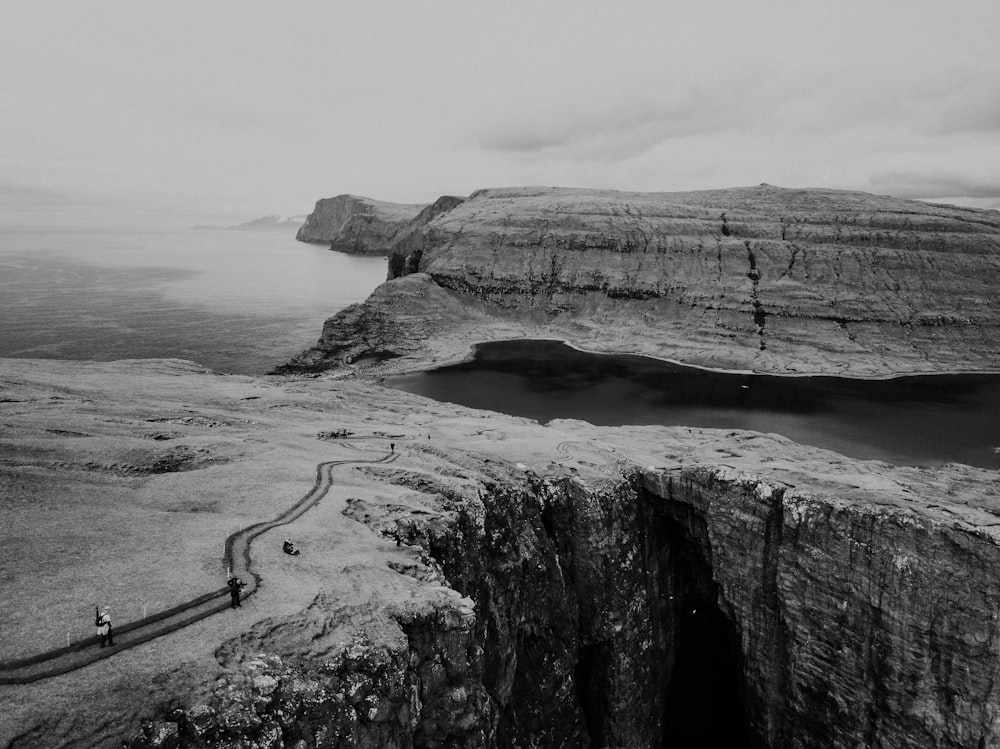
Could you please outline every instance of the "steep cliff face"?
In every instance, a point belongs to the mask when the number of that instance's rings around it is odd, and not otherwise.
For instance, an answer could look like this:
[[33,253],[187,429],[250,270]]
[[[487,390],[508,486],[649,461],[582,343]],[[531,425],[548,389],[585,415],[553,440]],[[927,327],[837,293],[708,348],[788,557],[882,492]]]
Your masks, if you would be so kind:
[[289,373],[347,365],[371,365],[410,355],[419,355],[425,342],[450,331],[456,319],[467,323],[487,319],[458,295],[439,286],[423,273],[406,277],[391,285],[384,284],[376,289],[365,302],[349,306],[325,321],[319,345],[302,353],[287,364],[276,368],[275,373]]
[[[596,427],[579,421],[534,422],[430,401],[354,379],[223,377],[180,362],[40,362],[4,361],[4,499],[14,536],[30,540],[51,527],[53,508],[66,513],[65,496],[84,504],[78,516],[63,523],[76,537],[102,517],[114,518],[84,560],[49,568],[59,587],[29,576],[47,565],[52,544],[15,543],[7,592],[24,605],[8,607],[4,659],[20,658],[61,642],[68,598],[87,616],[93,572],[112,550],[123,602],[177,583],[176,601],[218,584],[222,534],[301,498],[319,460],[339,463],[327,494],[288,528],[305,552],[289,558],[266,536],[253,546],[254,573],[262,576],[252,604],[51,679],[0,687],[0,744],[22,749],[69,745],[116,747],[145,721],[134,747],[294,747],[725,746],[737,748],[984,747],[1000,745],[1000,520],[995,471],[953,464],[929,470],[852,460],[773,435],[676,427]],[[182,442],[207,460],[162,472],[121,470]],[[45,614],[27,621],[17,613],[34,604]],[[430,285],[428,276],[416,273],[399,282]],[[91,637],[92,619],[79,625]]]
[[142,734],[132,739],[131,747],[243,747],[247,749],[281,749],[285,747],[357,747],[368,749],[421,746],[485,747],[496,725],[491,703],[481,684],[478,655],[470,636],[470,622],[475,619],[469,608],[447,602],[436,607],[406,608],[395,612],[399,638],[375,642],[363,635],[325,659],[308,662],[262,653],[244,659],[220,678],[209,701],[173,706],[143,725]]
[[[685,737],[702,745],[786,747],[851,747],[994,746],[1000,739],[1000,704],[995,674],[1000,664],[999,586],[1000,546],[989,507],[962,517],[942,511],[931,496],[908,502],[906,487],[887,483],[881,493],[836,482],[797,488],[781,473],[771,476],[707,466],[688,470],[627,470],[621,481],[587,486],[574,479],[528,478],[538,513],[522,497],[514,513],[492,492],[477,550],[481,568],[467,547],[441,558],[462,561],[449,579],[476,600],[486,657],[485,684],[502,706],[500,726],[514,732],[499,745],[559,745],[562,740],[589,741],[591,746],[651,746]],[[572,725],[574,716],[580,725],[575,736],[545,734],[541,726]],[[942,477],[953,492],[970,478],[959,469]],[[503,699],[508,694],[535,704],[539,729],[530,734],[532,708]],[[572,680],[571,696],[557,687]]]
[[[703,364],[771,371],[885,373],[950,369],[1000,370],[1000,214],[845,191],[761,187],[682,193],[632,193],[552,188],[486,189],[408,232],[394,252],[390,277],[420,271],[466,300],[486,303],[497,320],[518,320],[521,334],[564,338],[587,349],[647,354]],[[457,319],[452,330],[460,338],[466,331]]]
[[[352,504],[350,514],[386,537],[427,550],[424,562],[398,572],[459,591],[433,607],[391,609],[397,632],[387,646],[364,636],[320,658],[281,663],[257,656],[217,691],[216,702],[159,719],[135,746],[222,746],[238,737],[252,747],[418,746],[630,746],[693,745],[747,747],[985,747],[1000,742],[1000,704],[995,674],[1000,667],[1000,546],[992,499],[978,506],[948,509],[947,493],[982,491],[990,475],[959,467],[934,474],[915,471],[884,475],[832,471],[821,480],[781,467],[755,474],[717,464],[668,469],[619,464],[620,474],[583,479],[564,470],[541,475],[458,451],[423,448],[428,471],[372,466],[367,477],[411,492],[406,503],[390,497]],[[232,647],[288,648],[288,640],[322,642],[326,629],[322,616],[283,624],[286,633]],[[718,437],[730,454],[753,451],[753,435],[735,440]],[[317,602],[316,615],[336,607],[330,602]],[[208,716],[195,736],[198,715]]]
[[[321,656],[259,654],[245,657],[237,670],[221,680],[210,703],[174,707],[150,721],[132,747],[225,746],[236,740],[248,747],[351,747],[659,746],[680,616],[672,594],[681,575],[680,558],[652,504],[640,501],[634,477],[602,481],[589,486],[579,480],[547,479],[448,451],[448,473],[464,478],[458,484],[447,475],[374,467],[365,471],[372,478],[419,493],[425,504],[420,508],[394,501],[355,503],[349,512],[384,535],[428,551],[423,564],[397,570],[434,586],[446,585],[466,597],[441,595],[435,606],[391,606],[389,628],[367,624],[355,640]],[[292,652],[303,641],[312,649],[323,646],[334,601],[318,601],[307,616],[266,628],[220,650],[222,661],[236,661],[249,647]],[[440,465],[444,453],[426,448],[427,463]],[[475,495],[468,490],[468,479],[475,479]]]
[[340,195],[336,197],[318,200],[314,209],[307,217],[296,236],[299,241],[324,244],[329,243],[332,250],[362,254],[386,254],[396,234],[423,209],[424,205],[395,204],[352,195]]
[[997,617],[1000,589],[996,582],[1000,553],[996,529],[946,516],[932,503],[922,507],[849,490],[840,498],[732,472],[700,470],[692,473],[644,475],[644,486],[654,496],[666,501],[664,508],[696,536],[718,587],[718,606],[739,634],[746,711],[764,746],[991,747],[1000,740],[1000,707],[994,675],[1000,662]]
[[389,260],[389,279],[395,278],[412,273],[419,272],[420,263],[425,249],[436,246],[438,240],[433,230],[427,226],[440,217],[463,203],[465,198],[450,196],[443,196],[425,208],[394,237]]

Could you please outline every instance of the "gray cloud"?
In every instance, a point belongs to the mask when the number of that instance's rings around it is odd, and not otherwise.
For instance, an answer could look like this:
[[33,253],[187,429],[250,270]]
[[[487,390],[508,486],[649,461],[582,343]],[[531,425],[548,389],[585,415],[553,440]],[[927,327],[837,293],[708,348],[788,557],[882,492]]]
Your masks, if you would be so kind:
[[19,208],[30,208],[107,205],[107,201],[92,197],[55,189],[43,188],[31,185],[4,182],[0,184],[0,206]]
[[939,198],[944,196],[980,199],[1000,199],[1000,174],[988,179],[974,178],[964,174],[928,171],[920,172],[893,171],[872,175],[870,181],[873,189],[879,192],[886,192],[899,197],[921,199]]
[[710,86],[692,86],[679,90],[665,91],[662,98],[654,98],[647,91],[620,92],[606,99],[579,100],[563,106],[555,104],[546,115],[514,118],[503,124],[488,126],[478,140],[485,151],[518,154],[564,150],[579,158],[599,160],[615,160],[637,156],[666,140],[716,133],[746,125],[745,110],[741,105],[747,87],[731,86],[729,93],[713,92]]
[[1000,70],[993,70],[981,75],[978,79],[966,80],[955,89],[944,101],[944,105],[931,122],[929,131],[934,134],[957,133],[1000,133]]
[[[0,87],[13,117],[0,118],[2,179],[141,203],[159,211],[165,204],[189,208],[294,213],[322,195],[358,191],[405,202],[492,184],[577,184],[639,189],[677,189],[766,182],[868,189],[917,197],[995,195],[995,183],[986,166],[1000,156],[1000,69],[995,54],[1000,5],[994,0],[966,0],[959,9],[931,0],[885,3],[803,3],[799,0],[719,4],[516,2],[451,8],[447,24],[417,3],[379,10],[376,4],[316,4],[308,24],[288,23],[287,9],[259,2],[247,13],[209,3],[194,24],[188,15],[126,2],[88,5],[59,0],[57,13],[46,3],[0,3]],[[32,206],[49,198],[0,188],[0,199]],[[331,29],[351,29],[331,42]],[[34,29],[46,29],[42,46]]]

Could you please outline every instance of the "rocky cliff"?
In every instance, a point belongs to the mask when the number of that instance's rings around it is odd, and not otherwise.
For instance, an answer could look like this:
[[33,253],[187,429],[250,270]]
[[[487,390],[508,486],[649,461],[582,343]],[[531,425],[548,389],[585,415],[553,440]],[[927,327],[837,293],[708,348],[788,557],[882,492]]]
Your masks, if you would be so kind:
[[[851,460],[773,435],[676,427],[596,427],[577,421],[535,422],[438,403],[356,380],[221,376],[181,362],[1,362],[2,499],[11,542],[4,547],[3,661],[63,643],[70,625],[91,629],[94,590],[115,602],[120,623],[145,613],[135,605],[165,605],[219,585],[222,539],[237,527],[273,517],[307,492],[320,460],[338,463],[328,494],[285,530],[304,549],[300,557],[285,556],[272,532],[253,542],[251,562],[261,582],[250,603],[64,675],[30,684],[0,684],[0,744],[20,749],[60,746],[170,748],[727,746],[739,748],[986,747],[1000,744],[1000,539],[995,471],[953,465],[931,470]],[[164,464],[160,456],[197,453],[199,461]]]
[[335,197],[318,200],[313,212],[309,214],[295,236],[299,241],[324,244],[329,243],[332,250],[362,254],[385,254],[397,233],[413,219],[426,206],[420,205],[396,204],[353,195],[340,195]]
[[[400,234],[390,256],[390,276],[423,273],[462,304],[488,314],[472,328],[459,316],[428,345],[450,358],[461,357],[471,341],[510,336],[562,338],[589,350],[637,353],[708,365],[770,372],[880,374],[961,369],[998,371],[1000,357],[1000,213],[936,205],[853,192],[813,189],[759,187],[680,193],[639,193],[551,188],[484,189]],[[327,343],[340,323],[333,317],[316,347],[304,360],[313,368],[336,367],[348,360]],[[373,312],[400,288],[390,283],[368,309]]]
[[[368,633],[319,660],[295,655],[290,642],[323,641],[332,601],[282,625],[294,639],[264,627],[226,648],[227,657],[246,654],[209,703],[189,706],[149,724],[136,747],[220,746],[237,739],[249,747],[502,747],[531,746],[936,747],[994,746],[1000,739],[1000,696],[994,675],[1000,667],[1000,546],[994,501],[957,510],[937,493],[984,491],[989,472],[955,468],[936,474],[861,464],[831,470],[815,452],[784,444],[782,460],[761,461],[779,445],[753,435],[689,434],[686,439],[666,429],[598,430],[581,425],[574,430],[617,445],[602,477],[559,464],[519,468],[465,451],[417,446],[423,468],[371,468],[366,476],[405,493],[352,502],[346,514],[391,540],[426,551],[421,560],[397,571],[458,592],[432,606],[392,606],[386,611],[399,635],[382,644]],[[669,460],[668,466],[640,466],[625,457],[641,437]],[[581,450],[582,467],[602,451],[580,441],[564,450]],[[710,446],[727,465],[689,461]]]

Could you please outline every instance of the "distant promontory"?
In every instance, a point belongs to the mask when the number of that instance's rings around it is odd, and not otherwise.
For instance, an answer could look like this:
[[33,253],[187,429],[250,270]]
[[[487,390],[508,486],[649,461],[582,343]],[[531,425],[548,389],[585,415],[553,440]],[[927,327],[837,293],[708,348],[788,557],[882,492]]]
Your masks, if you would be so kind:
[[387,254],[398,232],[410,222],[425,206],[421,204],[399,204],[375,200],[365,197],[345,194],[318,200],[313,211],[308,216],[296,235],[299,241],[321,244],[329,244],[331,250],[372,255]]
[[272,214],[238,224],[221,226],[205,225],[198,225],[191,228],[197,230],[257,231],[290,233],[300,227],[305,219],[301,216],[284,216]]
[[[293,361],[284,371],[311,371],[378,362],[381,368],[416,369],[465,356],[473,343],[520,337],[560,339],[591,351],[640,354],[711,367],[777,373],[877,376],[919,372],[1000,371],[1000,213],[832,189],[792,189],[763,185],[691,192],[635,193],[606,190],[530,187],[479,190],[466,199],[443,198],[406,222],[391,226],[365,216],[386,205],[369,202],[363,214],[346,195],[328,206],[354,211],[337,242],[389,249],[388,280],[365,302],[328,319],[317,345]],[[385,245],[366,239],[361,229],[372,224],[382,231]]]

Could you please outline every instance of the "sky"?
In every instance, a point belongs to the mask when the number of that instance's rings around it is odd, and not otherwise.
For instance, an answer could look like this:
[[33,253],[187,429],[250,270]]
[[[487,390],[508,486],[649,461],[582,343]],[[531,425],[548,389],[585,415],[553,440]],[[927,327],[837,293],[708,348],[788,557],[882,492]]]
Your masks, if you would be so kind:
[[421,203],[495,186],[554,185],[648,191],[702,189],[766,183],[790,187],[833,187],[1000,209],[1000,3],[995,0],[840,0],[547,1],[409,0],[405,2],[313,2],[89,0],[0,0],[0,213],[43,222],[57,214],[150,222],[241,221],[268,214],[305,215],[319,198],[348,192],[396,202]]

